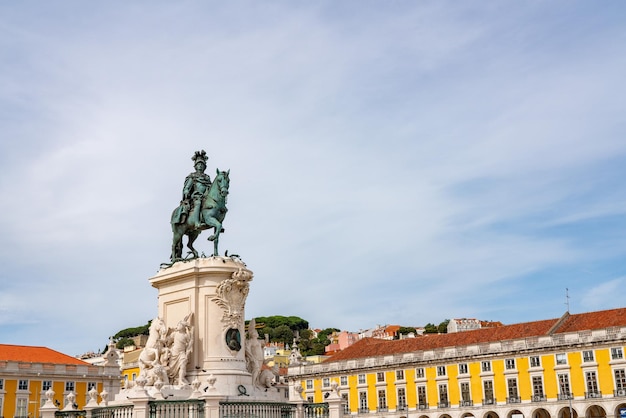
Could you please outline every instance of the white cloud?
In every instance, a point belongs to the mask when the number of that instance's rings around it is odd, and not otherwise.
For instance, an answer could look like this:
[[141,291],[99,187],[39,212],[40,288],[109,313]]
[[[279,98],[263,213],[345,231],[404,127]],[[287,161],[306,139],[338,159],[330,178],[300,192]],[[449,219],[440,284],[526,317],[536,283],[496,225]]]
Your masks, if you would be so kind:
[[[299,314],[317,327],[365,328],[384,321],[416,325],[456,316],[489,316],[491,320],[521,321],[558,316],[560,307],[536,311],[565,286],[573,287],[565,274],[594,264],[601,273],[618,271],[624,240],[614,232],[622,227],[624,192],[619,183],[625,150],[621,117],[625,59],[618,53],[624,29],[612,23],[590,32],[587,11],[574,8],[557,33],[545,15],[560,5],[539,4],[508,6],[487,2],[475,5],[397,3],[384,9],[373,3],[353,4],[208,4],[191,2],[147,7],[117,3],[91,11],[78,7],[34,18],[25,6],[5,6],[0,30],[16,41],[0,43],[0,55],[14,57],[0,64],[0,110],[4,127],[14,140],[0,142],[0,214],[0,258],[5,266],[3,280],[23,282],[28,294],[0,288],[30,323],[18,336],[71,353],[99,348],[118,329],[142,324],[156,314],[156,300],[147,280],[170,253],[169,215],[180,199],[183,178],[192,170],[190,156],[198,148],[210,154],[209,171],[231,168],[231,194],[221,249],[240,254],[255,274],[246,315]],[[89,315],[89,325],[73,311],[57,313],[45,323],[44,304],[52,291],[58,301]],[[62,327],[81,330],[81,339],[55,341]],[[590,284],[577,281],[576,293],[590,293]],[[132,302],[122,311],[116,308],[120,295]],[[209,252],[211,248],[201,236],[199,250]],[[598,10],[596,20],[610,20]]]

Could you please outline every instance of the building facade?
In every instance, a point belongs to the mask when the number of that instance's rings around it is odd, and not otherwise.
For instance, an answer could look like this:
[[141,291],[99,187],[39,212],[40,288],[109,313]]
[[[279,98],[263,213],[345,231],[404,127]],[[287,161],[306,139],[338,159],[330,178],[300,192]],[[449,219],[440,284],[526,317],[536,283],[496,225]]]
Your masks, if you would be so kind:
[[307,402],[323,402],[336,384],[345,405],[345,414],[429,418],[579,418],[620,417],[620,410],[626,410],[626,308],[572,315],[566,313],[563,318],[465,331],[460,333],[428,335],[393,341],[365,339],[336,354],[322,364],[293,366],[289,368],[288,380]]
[[115,359],[110,359],[109,365],[101,366],[95,366],[78,359],[44,347],[25,346],[0,344],[0,417],[36,417],[40,415],[40,409],[46,401],[46,393],[50,388],[55,392],[54,401],[60,408],[64,407],[69,393],[74,393],[76,405],[79,409],[89,401],[88,392],[94,387],[100,395],[104,390],[112,396],[119,391],[120,381],[119,366],[115,363]]

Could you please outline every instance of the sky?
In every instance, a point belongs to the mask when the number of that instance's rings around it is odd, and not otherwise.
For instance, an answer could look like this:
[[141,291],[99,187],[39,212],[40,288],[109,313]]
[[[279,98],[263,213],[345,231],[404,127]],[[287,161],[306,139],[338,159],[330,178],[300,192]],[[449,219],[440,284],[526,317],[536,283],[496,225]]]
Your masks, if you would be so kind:
[[[238,254],[254,274],[246,306],[246,318],[277,315],[302,317],[313,327],[357,331],[387,324],[418,326],[463,317],[514,323],[561,317],[567,310],[576,313],[623,307],[626,284],[626,3],[619,1],[355,1],[124,1],[90,2],[0,2],[0,343],[44,346],[72,355],[105,348],[110,336],[125,328],[141,326],[158,314],[157,294],[148,281],[170,257],[171,238],[170,215],[181,199],[184,178],[193,170],[192,155],[203,148],[209,156],[207,174],[230,169],[230,196],[219,253]],[[206,232],[196,241],[199,252],[212,253]]]

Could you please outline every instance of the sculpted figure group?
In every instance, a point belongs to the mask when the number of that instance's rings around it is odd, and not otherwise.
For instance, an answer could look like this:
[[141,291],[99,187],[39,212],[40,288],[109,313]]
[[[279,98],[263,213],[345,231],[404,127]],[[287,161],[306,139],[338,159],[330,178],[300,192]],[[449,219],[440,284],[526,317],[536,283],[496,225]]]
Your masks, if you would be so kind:
[[192,313],[183,318],[174,329],[167,327],[162,319],[157,317],[151,322],[148,341],[139,358],[140,378],[145,378],[147,386],[152,386],[157,382],[166,385],[177,385],[181,386],[189,384],[186,378],[186,370],[193,347],[193,328],[191,324]]

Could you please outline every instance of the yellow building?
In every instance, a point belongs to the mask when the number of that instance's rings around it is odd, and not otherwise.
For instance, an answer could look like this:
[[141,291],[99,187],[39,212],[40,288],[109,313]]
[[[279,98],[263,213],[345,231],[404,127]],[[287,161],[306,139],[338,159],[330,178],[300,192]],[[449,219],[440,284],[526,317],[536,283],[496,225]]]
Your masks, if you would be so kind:
[[288,377],[292,385],[301,385],[303,398],[309,402],[322,403],[335,384],[345,403],[345,413],[420,418],[570,418],[570,413],[576,418],[620,417],[620,409],[626,409],[626,360],[624,353],[626,342],[626,308],[572,315],[567,313],[561,318],[446,334],[427,335],[392,341],[387,341],[369,338],[363,339],[320,364],[307,364],[289,367]]
[[88,401],[88,391],[94,388],[100,393],[105,389],[112,396],[119,392],[119,368],[113,361],[110,366],[95,366],[78,359],[44,347],[25,346],[0,344],[0,417],[35,417],[39,416],[40,407],[46,402],[46,393],[50,388],[55,392],[54,401],[61,408],[65,406],[66,397],[71,391],[76,397],[75,402],[80,410]]
[[121,371],[124,387],[129,387],[129,383],[134,381],[138,378],[140,373],[139,362],[139,357],[144,349],[142,348],[129,351],[123,351]]

